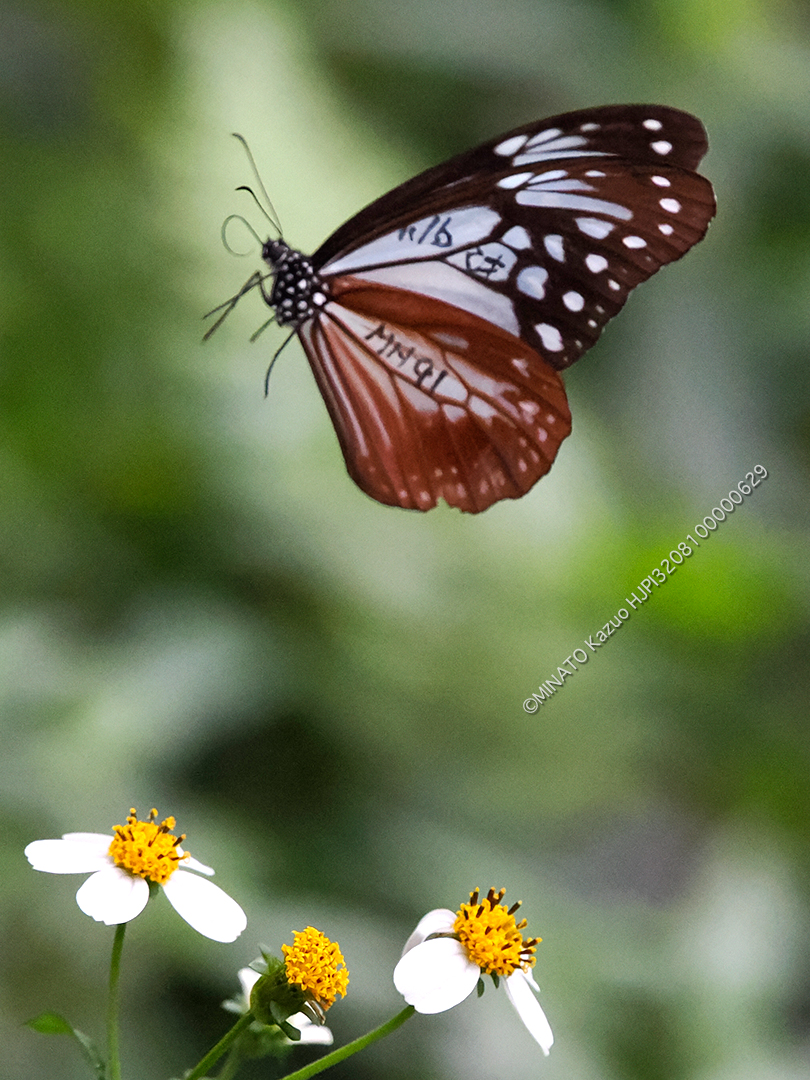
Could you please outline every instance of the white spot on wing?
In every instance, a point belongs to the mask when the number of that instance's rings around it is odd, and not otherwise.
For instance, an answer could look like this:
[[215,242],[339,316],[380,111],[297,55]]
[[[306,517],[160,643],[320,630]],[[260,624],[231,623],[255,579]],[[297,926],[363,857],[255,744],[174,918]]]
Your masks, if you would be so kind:
[[[528,148],[534,148],[539,144],[555,139],[562,134],[562,130],[558,128],[550,128],[535,134],[528,142]],[[577,140],[579,144],[583,140]]]
[[[449,422],[454,423],[460,422],[466,419],[467,413],[465,409],[455,405],[449,404],[441,404],[442,411]],[[453,466],[451,470],[452,475],[457,475],[457,467]]]
[[549,234],[544,237],[544,246],[549,255],[557,261],[561,263],[565,261],[565,256],[562,236],[555,234]]
[[663,198],[659,201],[659,205],[665,210],[671,213],[678,213],[682,207],[680,202],[673,198]]
[[447,346],[452,349],[464,351],[469,348],[469,341],[465,338],[444,332],[437,332],[432,335],[436,341]]
[[516,135],[509,138],[496,145],[493,149],[495,153],[504,156],[510,156],[517,152],[524,145],[527,140],[528,136],[524,134],[522,135]]
[[520,329],[511,301],[505,296],[446,262],[432,261],[373,268],[356,275],[360,280],[377,282],[432,297],[479,316],[518,336]]
[[521,186],[533,178],[534,174],[530,172],[522,172],[508,175],[502,178],[498,181],[496,186],[503,189],[513,189]]
[[657,153],[663,156],[671,152],[673,148],[672,144],[665,140],[660,140],[650,144],[652,149]]
[[572,157],[596,155],[596,151],[585,151],[578,149],[587,145],[587,139],[580,135],[564,135],[560,129],[552,128],[536,134],[525,144],[521,153],[517,154],[513,161],[515,165],[523,165],[563,156]]
[[537,323],[535,328],[542,341],[543,346],[550,351],[555,352],[563,351],[563,341],[560,332],[557,328],[546,323]]
[[584,174],[590,178],[604,178],[606,175],[606,173],[600,170],[589,170]]
[[367,267],[371,267],[399,261],[406,257],[410,260],[434,259],[439,255],[445,255],[488,239],[501,220],[500,215],[488,206],[475,206],[449,211],[436,220],[438,215],[428,216],[382,236],[343,256],[330,261],[320,271],[322,275],[328,277]]
[[622,241],[625,246],[631,249],[639,249],[647,246],[645,240],[641,237],[634,235],[631,235],[623,237]]
[[630,220],[633,214],[629,207],[605,200],[563,192],[550,185],[548,189],[528,187],[517,192],[516,197],[517,204],[575,211],[589,211],[593,213],[603,213],[622,220]]
[[658,225],[658,229],[663,235],[670,236],[674,231],[673,226],[667,223],[663,223]]
[[527,379],[529,375],[529,365],[525,358],[513,358],[511,361],[512,366],[516,369]]
[[564,294],[562,299],[564,304],[570,311],[574,312],[581,311],[584,306],[584,299],[581,294],[572,290]]
[[496,242],[491,242],[477,245],[473,248],[450,255],[446,261],[475,277],[490,282],[507,280],[517,258],[514,252],[503,244]]
[[537,266],[528,266],[521,270],[516,280],[517,288],[526,295],[536,299],[543,299],[545,295],[545,286],[548,279],[548,272],[545,268]]
[[661,121],[651,118],[643,121],[642,126],[649,130],[656,131],[661,130],[663,126]]
[[605,239],[615,227],[614,223],[607,222],[601,219],[593,218],[576,218],[576,224],[580,231],[586,235],[596,239]]
[[605,270],[608,265],[608,260],[602,255],[591,253],[585,257],[585,263],[588,269],[594,273],[598,273]]
[[657,175],[653,175],[651,178],[652,183],[660,187],[670,187],[671,183],[669,179],[665,177]]
[[473,413],[489,423],[498,416],[497,410],[481,398],[475,395],[471,395],[469,403],[469,410]]
[[502,236],[502,242],[515,250],[525,250],[531,248],[532,244],[532,240],[525,228],[521,226],[513,226]]

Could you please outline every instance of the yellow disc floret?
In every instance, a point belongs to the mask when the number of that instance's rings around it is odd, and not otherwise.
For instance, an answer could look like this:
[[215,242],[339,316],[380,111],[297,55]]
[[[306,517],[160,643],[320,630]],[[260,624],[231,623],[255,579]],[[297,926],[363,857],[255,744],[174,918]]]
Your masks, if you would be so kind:
[[135,808],[132,808],[125,824],[114,826],[114,837],[107,851],[117,866],[134,875],[159,884],[164,884],[174,871],[179,863],[189,856],[177,850],[186,835],[174,836],[171,831],[176,825],[175,817],[169,817],[157,824],[157,810],[152,808],[148,821],[138,821]]
[[479,966],[483,973],[507,977],[520,967],[526,971],[535,964],[535,949],[541,938],[523,938],[521,932],[527,925],[526,919],[515,922],[514,914],[520,905],[519,901],[508,909],[501,903],[506,889],[498,891],[491,889],[485,898],[479,902],[479,890],[475,889],[470,895],[470,903],[461,905],[453,926],[454,934],[466,950],[472,962]]
[[288,981],[298,986],[324,1011],[334,1003],[337,994],[345,996],[349,978],[343,957],[337,943],[332,942],[321,932],[310,926],[303,931],[295,932],[293,946],[282,945]]

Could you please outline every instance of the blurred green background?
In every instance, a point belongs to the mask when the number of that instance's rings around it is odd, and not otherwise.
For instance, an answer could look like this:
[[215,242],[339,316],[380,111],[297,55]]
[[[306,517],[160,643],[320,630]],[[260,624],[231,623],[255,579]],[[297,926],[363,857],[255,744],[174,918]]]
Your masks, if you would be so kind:
[[[338,1080],[453,1080],[486,1075],[522,1080],[796,1080],[810,1069],[810,726],[808,722],[808,332],[810,301],[810,17],[803,1],[587,0],[376,0],[111,4],[27,2],[0,6],[0,374],[1,746],[0,1076],[70,1080],[87,1075],[72,1045],[26,1031],[21,1022],[48,1007],[101,1038],[111,931],[82,915],[72,898],[82,879],[34,874],[21,855],[27,841],[73,830],[108,831],[132,806],[176,815],[188,847],[247,910],[249,929],[233,946],[215,945],[186,927],[162,898],[129,928],[124,969],[124,1077],[178,1077],[230,1024],[218,1002],[236,991],[235,969],[311,922],[340,942],[352,976],[349,995],[328,1018],[343,1043],[401,1008],[390,975],[406,936],[428,908],[458,905],[472,887],[506,886],[542,939],[535,974],[558,1042],[545,1060],[500,992],[409,1025],[331,1074]],[[695,111],[711,135],[704,171],[716,186],[719,212],[705,242],[639,290],[593,352],[565,376],[575,427],[550,475],[527,496],[471,518],[442,507],[426,515],[385,508],[366,498],[347,477],[332,428],[298,343],[281,354],[266,401],[262,381],[281,332],[248,341],[268,312],[252,294],[203,347],[201,314],[231,295],[259,264],[248,235],[228,234],[250,257],[234,259],[219,242],[223,218],[242,212],[263,232],[254,204],[234,187],[253,180],[232,130],[247,137],[291,244],[310,252],[351,213],[407,176],[503,130],[555,112],[620,101],[655,101]],[[543,708],[528,716],[521,705],[756,463],[770,476]],[[244,1076],[275,1076],[268,1062]]]

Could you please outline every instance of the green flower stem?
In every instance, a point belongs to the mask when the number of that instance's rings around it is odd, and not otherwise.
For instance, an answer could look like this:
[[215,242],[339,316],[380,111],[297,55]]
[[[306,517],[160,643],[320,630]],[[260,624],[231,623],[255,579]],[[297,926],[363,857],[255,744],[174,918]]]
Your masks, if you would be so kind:
[[221,1038],[195,1067],[185,1076],[185,1080],[200,1080],[216,1062],[233,1044],[238,1037],[253,1021],[253,1015],[248,1012],[242,1015],[239,1019],[227,1033]]
[[126,925],[123,923],[116,926],[110,965],[109,990],[107,1016],[107,1035],[109,1080],[121,1080],[119,1052],[119,1003],[120,999],[119,988],[121,961]]
[[[377,1040],[391,1033],[404,1023],[415,1011],[412,1006],[408,1006],[386,1023],[307,1066],[285,1076],[282,1080],[306,1080],[356,1053]],[[236,1023],[190,1072],[186,1074],[184,1080],[200,1080],[216,1062],[234,1043],[238,1037],[254,1020],[252,1013],[246,1012]]]
[[386,1023],[318,1060],[292,1073],[286,1075],[282,1080],[308,1080],[319,1073],[345,1059],[379,1039],[391,1033],[404,1023],[415,1012],[414,1007],[409,1005]]

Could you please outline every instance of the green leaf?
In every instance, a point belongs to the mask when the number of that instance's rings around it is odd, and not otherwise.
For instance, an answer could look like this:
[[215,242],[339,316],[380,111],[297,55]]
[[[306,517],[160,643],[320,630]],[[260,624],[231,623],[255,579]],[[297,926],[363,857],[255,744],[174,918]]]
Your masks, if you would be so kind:
[[60,1014],[46,1012],[26,1022],[26,1026],[40,1033],[51,1035],[67,1035],[75,1038],[81,1049],[83,1056],[90,1066],[98,1080],[105,1080],[106,1074],[105,1062],[92,1040],[80,1030],[76,1029]]
[[40,1033],[47,1034],[62,1034],[73,1035],[74,1031],[72,1027],[66,1019],[60,1015],[55,1013],[46,1012],[30,1020],[26,1021],[26,1026]]
[[293,1042],[298,1042],[301,1038],[301,1031],[290,1024],[286,1020],[279,1023],[279,1027],[287,1037],[289,1039]]

